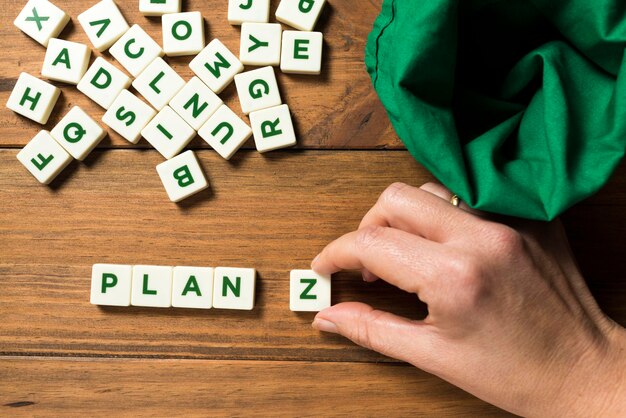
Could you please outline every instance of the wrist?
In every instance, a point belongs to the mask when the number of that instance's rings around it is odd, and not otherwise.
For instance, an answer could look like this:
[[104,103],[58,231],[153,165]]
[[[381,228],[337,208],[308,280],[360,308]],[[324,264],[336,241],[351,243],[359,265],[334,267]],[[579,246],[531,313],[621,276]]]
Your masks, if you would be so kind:
[[613,322],[609,338],[610,344],[606,367],[611,371],[612,378],[607,389],[607,401],[601,411],[601,416],[612,417],[621,417],[626,416],[626,329]]
[[586,349],[570,372],[570,378],[562,386],[563,402],[556,403],[554,407],[565,406],[560,412],[569,411],[566,415],[575,416],[593,416],[614,417],[623,416],[626,411],[626,371],[626,330],[613,322],[601,337],[595,338],[592,344]]

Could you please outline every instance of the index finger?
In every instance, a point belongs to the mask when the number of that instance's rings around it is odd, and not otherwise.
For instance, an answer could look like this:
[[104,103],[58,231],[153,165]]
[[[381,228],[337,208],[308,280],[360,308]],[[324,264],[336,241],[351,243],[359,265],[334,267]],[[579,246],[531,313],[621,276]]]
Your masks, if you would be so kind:
[[341,270],[357,270],[366,269],[386,281],[408,292],[418,293],[424,282],[437,276],[438,268],[449,250],[442,245],[404,231],[386,227],[368,227],[347,234],[330,243],[314,260],[312,264],[312,269],[321,274],[331,274]]

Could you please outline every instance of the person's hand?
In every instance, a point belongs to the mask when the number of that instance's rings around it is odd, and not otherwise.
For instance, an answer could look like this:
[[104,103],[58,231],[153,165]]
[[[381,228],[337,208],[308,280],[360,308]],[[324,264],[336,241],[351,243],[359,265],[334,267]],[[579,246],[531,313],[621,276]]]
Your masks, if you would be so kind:
[[312,324],[318,330],[341,334],[358,344],[412,364],[438,376],[487,401],[511,412],[528,416],[626,416],[626,331],[603,315],[589,292],[572,255],[560,223],[543,224],[520,221],[513,227],[487,220],[479,214],[449,204],[451,194],[441,185],[427,184],[418,189],[402,184],[394,184],[385,191],[375,205],[364,217],[358,230],[345,235],[328,245],[311,264],[318,273],[329,274],[345,269],[362,270],[365,281],[382,279],[408,292],[415,293],[428,307],[428,316],[422,321],[413,321],[354,302],[338,304],[319,313]]

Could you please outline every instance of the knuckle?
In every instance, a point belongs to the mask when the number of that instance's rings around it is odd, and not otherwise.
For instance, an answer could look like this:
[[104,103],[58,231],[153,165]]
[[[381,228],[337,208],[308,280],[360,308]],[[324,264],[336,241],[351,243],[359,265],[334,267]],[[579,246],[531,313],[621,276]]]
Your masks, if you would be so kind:
[[491,227],[489,233],[489,237],[488,237],[490,245],[495,253],[501,256],[505,256],[510,257],[522,251],[524,245],[524,241],[522,235],[512,228],[507,226],[498,224]]
[[436,183],[432,182],[428,182],[424,184],[419,188],[425,191],[431,192],[437,189],[440,186]]
[[473,286],[482,279],[482,270],[479,262],[478,262],[472,257],[466,256],[450,259],[448,262],[448,274],[458,282],[460,286],[464,288]]
[[397,201],[399,197],[403,195],[406,190],[412,186],[410,186],[401,182],[395,182],[384,190],[379,199],[382,205],[387,206],[393,206]]
[[368,226],[359,230],[355,240],[355,246],[361,250],[368,249],[375,245],[379,241],[386,231],[386,227],[376,226]]
[[488,277],[485,273],[485,267],[477,258],[470,256],[466,256],[451,261],[448,265],[448,272],[453,279],[455,284],[454,289],[456,296],[454,299],[458,309],[473,311],[482,303],[489,290]]
[[356,329],[356,335],[354,335],[354,340],[359,342],[362,346],[376,351],[383,352],[389,347],[384,337],[383,339],[378,330],[380,328],[376,325],[381,317],[384,315],[384,311],[374,310],[370,310],[370,311],[362,313],[358,321],[358,326]]

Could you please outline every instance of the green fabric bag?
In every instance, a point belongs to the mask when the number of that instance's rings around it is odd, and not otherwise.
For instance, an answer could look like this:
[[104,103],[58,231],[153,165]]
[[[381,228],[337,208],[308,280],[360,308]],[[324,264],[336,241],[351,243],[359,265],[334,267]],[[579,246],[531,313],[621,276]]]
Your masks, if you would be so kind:
[[622,0],[386,0],[368,40],[365,62],[376,90],[398,134],[414,157],[428,169],[446,186],[472,207],[497,213],[539,220],[551,220],[572,205],[596,192],[608,179],[624,155],[626,147],[626,68],[624,57],[626,42],[626,2]]

